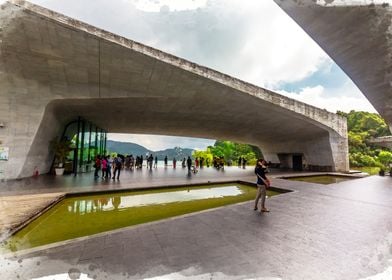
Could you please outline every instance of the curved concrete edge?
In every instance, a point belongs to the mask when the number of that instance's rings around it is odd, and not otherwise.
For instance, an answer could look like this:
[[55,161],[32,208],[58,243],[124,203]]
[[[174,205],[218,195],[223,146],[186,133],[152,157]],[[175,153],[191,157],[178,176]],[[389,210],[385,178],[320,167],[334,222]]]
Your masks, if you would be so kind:
[[[156,134],[171,134],[181,136],[204,137],[208,130],[215,139],[225,139],[234,129],[241,130],[232,140],[242,134],[241,142],[260,145],[266,148],[266,153],[275,159],[279,153],[304,153],[308,158],[309,164],[316,166],[329,166],[330,171],[348,171],[347,131],[345,118],[258,87],[210,69],[143,45],[24,1],[11,1],[6,4],[1,12],[2,40],[2,53],[7,59],[0,66],[10,69],[10,73],[4,73],[1,90],[5,93],[0,101],[10,113],[0,111],[0,118],[5,119],[7,123],[5,143],[10,146],[10,160],[5,163],[0,161],[0,170],[5,166],[6,180],[31,176],[36,166],[42,174],[48,172],[52,156],[48,149],[48,143],[54,136],[59,135],[71,113],[77,117],[80,111],[72,111],[71,105],[79,108],[84,101],[120,105],[120,111],[126,102],[130,104],[142,99],[145,104],[152,99],[166,107],[176,110],[170,102],[179,96],[181,106],[192,107],[199,96],[194,95],[202,93],[203,100],[215,99],[207,93],[213,91],[216,99],[229,100],[223,107],[219,101],[211,102],[210,109],[216,118],[216,109],[223,110],[225,114],[220,121],[220,132],[216,132],[216,125],[212,124],[201,134],[196,134],[195,119],[189,117],[188,112],[182,112],[183,116],[188,116],[187,123],[183,124],[178,133],[174,128],[180,126],[178,120],[166,118],[167,128],[157,130],[156,120],[139,121],[139,127],[134,127],[134,133],[142,133],[153,124]],[[165,80],[171,78],[173,84],[183,79],[185,84],[174,89],[170,84],[166,91],[154,92],[155,88],[160,86],[159,81],[143,92],[133,88],[127,90],[128,83],[121,79],[117,91],[111,91],[110,81],[102,87],[106,98],[101,98],[100,59],[106,59],[105,71],[117,76],[119,69],[113,69],[113,62],[126,58],[142,67],[142,75],[136,76],[145,79],[144,83],[152,82],[151,77],[142,76],[147,72],[151,75],[169,72],[169,78],[163,75]],[[276,130],[276,124],[286,122],[280,130],[288,132],[288,138],[280,132],[275,144],[269,141],[258,142],[264,131],[252,131],[254,126],[251,117],[255,118],[254,112],[261,116],[260,111],[272,112],[270,130]],[[60,46],[68,41],[77,55],[84,54],[86,61],[86,66]],[[237,114],[245,116],[233,126],[227,119]],[[177,111],[164,111],[160,113],[159,118],[169,116]],[[290,133],[295,133],[297,128],[304,129],[303,135],[294,137]],[[51,41],[39,40],[39,36],[48,36],[48,40],[59,40],[52,46]],[[281,150],[265,147],[266,144],[280,145]],[[188,86],[191,93],[185,96],[181,91]],[[254,106],[248,115],[243,114],[250,106]],[[52,75],[56,78],[54,82],[46,80]],[[80,77],[87,73],[87,83]],[[229,102],[236,105],[236,109],[232,109]],[[104,57],[101,52],[101,46],[106,52]],[[47,35],[48,25],[52,33]],[[30,29],[22,32],[17,28]],[[314,152],[325,157],[312,155]],[[19,65],[15,69],[9,65]],[[204,121],[199,120],[199,128]],[[304,145],[303,139],[310,145]],[[63,64],[70,64],[68,69]],[[126,69],[131,72],[136,69]],[[59,103],[63,103],[61,109]]]
[[363,1],[356,1],[338,4],[335,0],[326,1],[325,5],[319,4],[312,0],[273,0],[331,57],[352,80],[378,112],[386,121],[392,131],[392,48],[392,3],[386,0],[384,4],[376,4]]
[[166,63],[209,79],[243,92],[257,97],[260,99],[279,106],[313,120],[314,116],[318,116],[317,120],[313,122],[317,125],[322,124],[334,130],[338,133],[344,136],[345,131],[341,124],[347,122],[344,117],[296,100],[287,97],[263,88],[257,86],[204,66],[189,61],[176,56],[142,44],[88,24],[23,0],[8,0],[8,2],[18,6],[24,10],[43,16],[50,20],[60,23],[68,27],[79,31],[83,31],[102,40],[114,43],[128,49],[133,50]]

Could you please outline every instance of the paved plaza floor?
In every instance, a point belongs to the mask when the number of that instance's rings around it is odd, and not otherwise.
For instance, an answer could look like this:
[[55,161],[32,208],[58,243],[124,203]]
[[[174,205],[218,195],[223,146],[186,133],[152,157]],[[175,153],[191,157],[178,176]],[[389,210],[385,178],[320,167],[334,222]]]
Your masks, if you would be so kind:
[[[209,210],[69,241],[59,245],[46,247],[12,255],[2,256],[0,267],[2,279],[78,279],[79,274],[83,279],[392,279],[392,178],[374,176],[327,185],[284,180],[279,178],[283,173],[273,172],[272,186],[293,190],[292,192],[272,197],[267,200],[267,206],[271,209],[270,213],[261,214],[254,211],[252,201]],[[223,172],[207,168],[189,177],[184,170],[161,169],[150,172],[146,170],[123,173],[119,181],[93,180],[90,174],[74,177],[47,177],[0,184],[0,192],[3,197],[36,193],[53,193],[138,188],[236,180],[254,182],[252,168],[244,169],[228,168]],[[43,278],[55,275],[59,278]]]

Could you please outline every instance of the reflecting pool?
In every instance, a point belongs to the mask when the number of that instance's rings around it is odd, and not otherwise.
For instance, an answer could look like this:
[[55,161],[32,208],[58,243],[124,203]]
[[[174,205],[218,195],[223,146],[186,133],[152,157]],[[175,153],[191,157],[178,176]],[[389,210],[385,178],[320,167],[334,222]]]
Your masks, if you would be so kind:
[[283,178],[285,179],[295,181],[301,181],[313,183],[322,184],[331,184],[338,183],[349,180],[358,179],[354,177],[343,176],[329,175],[318,175],[316,176],[305,176],[301,177]]
[[[121,192],[79,196],[66,198],[22,229],[9,239],[2,247],[8,250],[15,251],[80,237],[117,229],[133,225],[149,222],[189,213],[254,199],[256,194],[256,187],[234,183],[221,185],[196,186],[143,191]],[[267,195],[272,196],[280,193],[268,191]]]

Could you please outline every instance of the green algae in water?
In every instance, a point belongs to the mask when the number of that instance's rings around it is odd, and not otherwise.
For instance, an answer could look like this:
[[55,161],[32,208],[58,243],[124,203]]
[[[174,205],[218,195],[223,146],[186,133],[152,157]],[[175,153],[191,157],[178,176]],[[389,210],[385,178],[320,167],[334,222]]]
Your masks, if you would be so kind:
[[[94,234],[171,217],[254,199],[256,194],[256,188],[239,184],[228,184],[224,185],[205,186],[184,188],[175,188],[156,190],[111,193],[67,198],[62,201],[18,232],[7,241],[6,250],[15,251]],[[268,191],[267,195],[272,196],[280,193]]]
[[331,184],[338,183],[349,180],[356,179],[356,178],[347,177],[343,176],[323,175],[319,175],[321,176],[306,176],[302,177],[284,178],[286,179],[294,181],[300,181],[313,183],[322,184]]

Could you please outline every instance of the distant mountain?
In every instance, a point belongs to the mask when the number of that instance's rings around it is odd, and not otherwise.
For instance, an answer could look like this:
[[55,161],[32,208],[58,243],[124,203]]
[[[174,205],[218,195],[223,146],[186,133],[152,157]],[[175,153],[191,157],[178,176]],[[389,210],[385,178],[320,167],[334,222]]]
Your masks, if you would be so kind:
[[159,161],[160,160],[163,160],[166,155],[170,161],[171,160],[174,158],[175,158],[178,160],[185,158],[189,157],[187,156],[192,156],[193,149],[176,147],[174,148],[168,149],[160,151],[152,152],[152,154],[158,156]]
[[109,152],[113,152],[125,155],[131,155],[129,154],[138,155],[146,155],[146,153],[150,153],[150,151],[144,147],[140,145],[133,143],[125,142],[121,142],[109,140],[107,140],[107,149]]
[[107,140],[107,149],[109,152],[113,152],[125,155],[129,155],[131,154],[135,156],[140,155],[144,156],[151,153],[155,156],[157,156],[159,160],[163,160],[166,155],[170,161],[175,157],[178,160],[192,155],[193,149],[176,147],[175,148],[167,149],[159,151],[152,151],[140,145],[134,143],[126,142],[122,142]]

